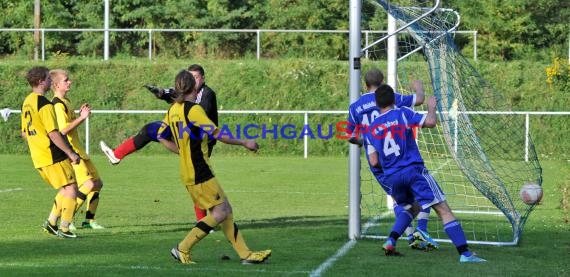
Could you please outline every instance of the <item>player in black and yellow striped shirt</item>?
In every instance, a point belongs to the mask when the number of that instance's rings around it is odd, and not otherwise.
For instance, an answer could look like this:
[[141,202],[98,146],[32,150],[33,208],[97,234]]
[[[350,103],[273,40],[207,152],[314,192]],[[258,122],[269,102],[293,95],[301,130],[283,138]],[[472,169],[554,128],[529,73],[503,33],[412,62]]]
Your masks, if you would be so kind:
[[[58,190],[53,207],[48,219],[44,225],[44,231],[51,234],[66,238],[76,238],[75,234],[69,230],[69,225],[72,220],[75,209],[77,185],[71,162],[75,164],[79,163],[80,158],[66,142],[59,131],[52,103],[44,96],[51,84],[51,79],[49,75],[49,70],[45,67],[34,67],[28,71],[26,78],[33,91],[25,98],[21,111],[21,127],[22,135],[27,141],[34,166],[44,180],[54,188]],[[61,221],[59,230],[56,223],[61,216]]]
[[175,78],[175,89],[181,95],[170,108],[164,119],[165,123],[161,130],[171,130],[173,141],[165,139],[163,134],[159,135],[159,141],[173,152],[179,154],[180,175],[183,183],[190,194],[194,204],[203,209],[209,210],[209,214],[200,220],[182,241],[170,251],[172,255],[178,261],[188,264],[192,263],[190,252],[193,246],[209,234],[213,228],[220,224],[225,236],[230,242],[244,264],[265,262],[271,254],[271,250],[257,251],[251,251],[247,246],[237,226],[234,222],[232,208],[226,195],[215,177],[211,168],[208,153],[208,141],[212,137],[227,144],[241,145],[250,150],[256,151],[259,145],[254,141],[250,141],[234,139],[226,135],[218,136],[220,131],[214,123],[210,120],[201,106],[195,103],[197,92],[193,75],[189,71],[183,70]]

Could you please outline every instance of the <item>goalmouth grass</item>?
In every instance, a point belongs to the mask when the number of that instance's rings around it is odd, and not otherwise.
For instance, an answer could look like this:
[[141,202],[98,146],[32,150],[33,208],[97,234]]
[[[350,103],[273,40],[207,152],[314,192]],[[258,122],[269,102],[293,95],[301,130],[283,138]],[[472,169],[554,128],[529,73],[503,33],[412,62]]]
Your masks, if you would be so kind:
[[[104,182],[97,218],[99,223],[108,228],[101,230],[77,230],[79,239],[71,240],[59,239],[43,234],[41,227],[49,212],[55,191],[41,180],[27,155],[0,155],[0,276],[53,276],[72,273],[84,276],[210,276],[217,273],[226,276],[367,276],[379,275],[496,276],[570,276],[570,250],[568,214],[568,197],[570,169],[569,161],[544,161],[544,202],[531,214],[519,245],[514,247],[473,246],[472,250],[490,261],[484,264],[459,265],[457,253],[451,244],[444,243],[440,250],[429,252],[411,251],[402,241],[398,246],[404,257],[383,257],[381,241],[364,239],[348,244],[347,233],[348,194],[346,157],[265,157],[261,155],[223,156],[220,151],[213,156],[214,170],[233,206],[235,219],[251,249],[273,249],[269,264],[248,266],[241,265],[237,256],[220,231],[213,232],[192,250],[196,265],[180,265],[170,257],[169,250],[185,236],[195,223],[191,199],[179,181],[177,157],[173,155],[152,156],[136,154],[127,158],[117,166],[110,166],[102,156],[95,155],[93,159]],[[79,223],[85,214],[77,214],[75,223]],[[221,255],[228,255],[230,260],[222,260]],[[390,228],[385,224],[376,228]]]

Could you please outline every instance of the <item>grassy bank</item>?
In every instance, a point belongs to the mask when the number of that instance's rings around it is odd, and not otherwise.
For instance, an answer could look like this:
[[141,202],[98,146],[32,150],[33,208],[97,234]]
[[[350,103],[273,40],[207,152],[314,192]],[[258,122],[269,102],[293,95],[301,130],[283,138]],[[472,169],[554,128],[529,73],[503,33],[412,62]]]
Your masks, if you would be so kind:
[[[95,110],[143,110],[147,109],[162,110],[167,108],[167,104],[154,98],[141,86],[148,83],[170,87],[177,72],[192,63],[201,63],[206,70],[206,82],[217,92],[219,110],[346,110],[348,105],[348,64],[344,61],[294,60],[164,60],[150,62],[145,59],[117,59],[107,62],[64,57],[57,57],[44,64],[51,68],[65,68],[71,72],[72,90],[69,96],[75,103],[88,102]],[[549,65],[518,61],[507,63],[493,63],[479,62],[474,64],[483,77],[500,92],[513,111],[564,111],[570,98],[570,92],[558,91],[547,86],[545,68]],[[558,159],[567,159],[570,142],[559,139],[570,135],[570,118],[566,116],[533,116],[531,120],[531,128],[539,156]],[[161,119],[163,115],[110,115],[94,114],[90,120],[92,147],[96,147],[97,140],[104,139],[114,144],[135,133],[147,122]],[[29,88],[23,77],[28,69],[38,63],[16,60],[4,60],[0,74],[0,108],[18,109]],[[244,122],[258,124],[278,125],[289,124],[302,125],[303,115],[234,115],[222,114],[219,122],[233,126]],[[25,146],[18,137],[19,120],[17,115],[13,115],[8,122],[0,123],[0,135],[3,143],[0,147],[0,153],[23,153]],[[325,140],[312,140],[308,143],[313,155],[322,155],[344,153],[346,146],[344,142],[337,139]],[[264,141],[268,153],[303,153],[302,140],[281,139]],[[312,116],[310,124],[334,124],[345,117],[344,115]],[[385,69],[385,65],[364,62],[363,71],[374,65]]]

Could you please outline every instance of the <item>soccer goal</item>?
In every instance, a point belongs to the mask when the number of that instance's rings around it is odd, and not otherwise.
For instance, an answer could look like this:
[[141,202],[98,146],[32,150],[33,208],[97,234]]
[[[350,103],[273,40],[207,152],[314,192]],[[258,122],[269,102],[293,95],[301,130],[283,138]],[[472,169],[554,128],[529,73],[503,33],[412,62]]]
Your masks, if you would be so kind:
[[[525,118],[509,110],[508,102],[487,83],[457,48],[454,41],[454,32],[461,22],[458,12],[440,7],[439,0],[375,1],[386,13],[362,14],[361,2],[352,0],[350,18],[350,102],[356,101],[360,93],[361,71],[370,65],[386,70],[387,82],[403,94],[410,93],[408,89],[411,79],[423,80],[427,95],[435,95],[438,100],[438,128],[420,130],[417,142],[427,167],[445,192],[449,204],[462,225],[470,244],[517,245],[527,218],[535,206],[526,204],[519,198],[519,190],[526,183],[542,184],[541,168],[529,134],[525,132]],[[356,146],[350,146],[349,189],[349,238],[386,238],[395,219],[385,194],[369,171],[365,156]],[[388,34],[379,33],[374,37],[373,29],[368,30],[367,44],[362,48],[361,18],[384,17],[388,16]],[[433,238],[442,242],[449,242],[436,213],[431,211],[428,229]],[[415,107],[420,110],[425,107]]]

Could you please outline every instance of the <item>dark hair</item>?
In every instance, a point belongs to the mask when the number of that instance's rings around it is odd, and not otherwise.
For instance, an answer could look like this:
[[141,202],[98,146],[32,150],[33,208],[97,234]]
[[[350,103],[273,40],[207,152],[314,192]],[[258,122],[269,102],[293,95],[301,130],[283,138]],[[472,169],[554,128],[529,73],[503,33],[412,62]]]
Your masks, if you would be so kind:
[[196,71],[200,73],[200,75],[205,76],[205,73],[203,67],[197,64],[193,64],[188,67],[188,71]]
[[39,85],[39,84],[42,80],[46,80],[49,76],[49,70],[47,67],[41,66],[37,66],[32,68],[27,72],[26,78],[29,84],[33,87],[35,87]]
[[383,83],[384,77],[383,73],[378,69],[374,68],[370,70],[365,74],[365,82],[366,86],[371,87],[378,87]]
[[183,100],[184,96],[191,93],[195,91],[195,86],[196,82],[193,76],[190,72],[186,70],[182,70],[176,75],[175,82],[175,90],[179,95],[175,101],[179,103],[184,101]]
[[376,89],[375,94],[376,102],[378,107],[383,108],[385,108],[389,106],[394,104],[395,100],[394,90],[393,90],[391,86],[384,84],[382,84]]

